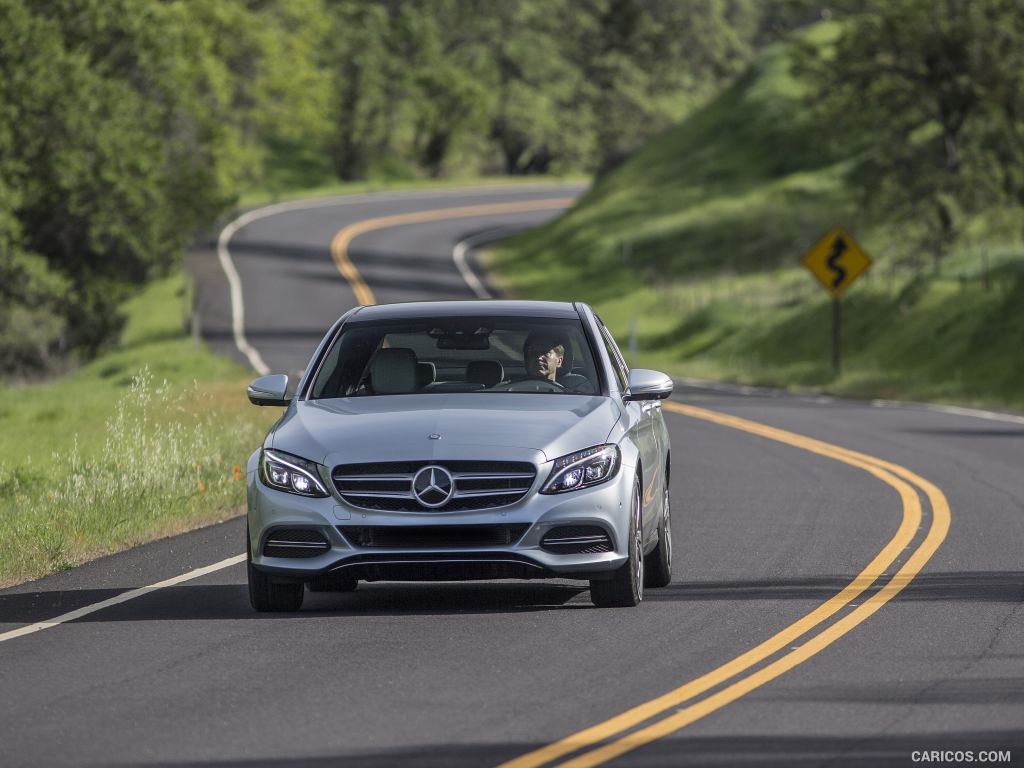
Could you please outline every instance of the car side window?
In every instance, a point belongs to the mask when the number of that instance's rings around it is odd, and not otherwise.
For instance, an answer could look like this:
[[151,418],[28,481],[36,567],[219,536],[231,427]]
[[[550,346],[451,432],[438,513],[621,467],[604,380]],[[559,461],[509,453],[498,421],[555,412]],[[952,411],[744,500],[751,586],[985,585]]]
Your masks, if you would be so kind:
[[628,368],[618,348],[606,327],[602,324],[599,325],[603,342],[616,374],[620,387],[620,391],[625,391],[628,386]]

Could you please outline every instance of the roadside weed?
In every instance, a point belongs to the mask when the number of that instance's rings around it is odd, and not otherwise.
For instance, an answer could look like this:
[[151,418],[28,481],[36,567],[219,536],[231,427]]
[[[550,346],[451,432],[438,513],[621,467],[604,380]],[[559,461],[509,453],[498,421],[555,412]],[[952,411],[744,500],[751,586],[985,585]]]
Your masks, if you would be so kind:
[[0,465],[0,584],[9,584],[73,566],[86,559],[234,514],[244,503],[244,468],[248,454],[262,437],[261,425],[238,409],[220,409],[209,389],[196,384],[183,390],[164,381],[157,384],[147,367],[143,369],[117,399],[112,415],[107,419],[100,449],[88,460],[82,457],[76,435],[67,451],[53,451],[46,467],[30,459],[18,466]]

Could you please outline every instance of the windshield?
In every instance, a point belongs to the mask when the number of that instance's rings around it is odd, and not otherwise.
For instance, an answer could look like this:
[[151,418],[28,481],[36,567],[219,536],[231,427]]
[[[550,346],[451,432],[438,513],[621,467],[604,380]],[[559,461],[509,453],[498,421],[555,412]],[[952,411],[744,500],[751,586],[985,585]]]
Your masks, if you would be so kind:
[[601,390],[591,350],[579,319],[503,317],[459,317],[345,324],[327,352],[309,390],[309,399],[386,395],[472,392],[598,394]]

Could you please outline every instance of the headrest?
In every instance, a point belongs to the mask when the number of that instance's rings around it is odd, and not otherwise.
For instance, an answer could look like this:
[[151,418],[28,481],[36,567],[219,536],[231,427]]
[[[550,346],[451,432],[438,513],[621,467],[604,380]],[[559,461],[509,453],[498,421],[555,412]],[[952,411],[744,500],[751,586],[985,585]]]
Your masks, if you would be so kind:
[[375,394],[398,394],[415,392],[417,385],[417,363],[415,353],[409,348],[385,348],[378,351],[371,364],[370,373],[370,381],[372,389]]
[[417,388],[421,389],[429,384],[433,383],[436,379],[436,367],[433,362],[425,361],[421,361],[417,363]]
[[474,360],[467,363],[466,376],[466,382],[482,384],[486,388],[491,388],[503,380],[504,376],[504,372],[503,367],[499,361],[495,360]]

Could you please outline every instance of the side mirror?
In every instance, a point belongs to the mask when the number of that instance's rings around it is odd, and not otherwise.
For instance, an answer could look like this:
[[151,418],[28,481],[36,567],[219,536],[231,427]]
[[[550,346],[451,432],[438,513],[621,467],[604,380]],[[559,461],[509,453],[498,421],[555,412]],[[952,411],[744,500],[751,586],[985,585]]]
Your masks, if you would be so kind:
[[247,396],[252,404],[260,406],[287,406],[291,399],[286,393],[289,380],[287,375],[281,374],[273,374],[254,379],[247,388]]
[[672,393],[674,384],[671,378],[665,374],[657,371],[645,369],[632,369],[629,373],[627,389],[622,398],[627,401],[654,400],[667,399]]

